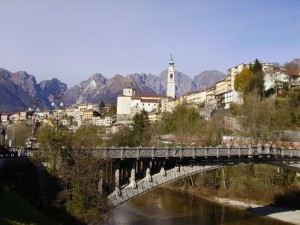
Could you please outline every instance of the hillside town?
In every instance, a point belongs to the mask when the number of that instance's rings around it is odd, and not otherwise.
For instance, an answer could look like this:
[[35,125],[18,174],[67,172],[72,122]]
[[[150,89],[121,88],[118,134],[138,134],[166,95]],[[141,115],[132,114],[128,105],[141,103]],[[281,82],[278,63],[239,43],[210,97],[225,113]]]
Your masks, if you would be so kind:
[[[219,81],[214,85],[198,91],[190,92],[178,97],[175,95],[176,91],[175,81],[176,77],[173,57],[171,55],[167,74],[166,95],[144,94],[136,94],[136,90],[130,86],[123,89],[123,93],[117,97],[117,104],[105,105],[105,103],[99,104],[94,104],[88,103],[72,105],[68,107],[64,107],[62,93],[55,93],[52,106],[54,109],[41,111],[38,107],[38,98],[32,108],[23,111],[10,114],[4,113],[1,114],[1,122],[3,126],[10,126],[19,123],[26,123],[32,126],[34,131],[36,123],[43,124],[47,124],[54,127],[59,124],[68,127],[69,130],[75,130],[84,125],[90,124],[103,127],[107,136],[115,134],[125,126],[131,125],[133,116],[144,110],[148,113],[149,121],[153,122],[161,120],[162,116],[172,112],[177,107],[184,104],[188,106],[198,109],[202,118],[208,120],[212,112],[219,109],[228,109],[232,103],[241,104],[243,101],[242,95],[234,86],[236,76],[245,68],[249,68],[250,64],[243,63],[235,66],[228,69],[226,78]],[[274,89],[276,93],[280,93],[283,88],[283,84],[288,84],[288,88],[292,89],[297,86],[300,86],[300,72],[278,67],[271,63],[261,63],[264,74],[264,90]]]
[[[33,114],[40,122],[50,123],[48,119],[58,114],[62,119],[64,116],[71,117],[71,120],[61,119],[60,121],[63,125],[70,126],[74,129],[84,124],[92,124],[98,126],[111,126],[115,123],[122,123],[129,122],[134,115],[144,109],[148,112],[150,121],[155,121],[160,120],[162,113],[171,112],[178,106],[184,104],[195,106],[204,105],[211,110],[223,108],[228,109],[231,103],[242,103],[242,98],[239,92],[234,88],[235,76],[242,71],[245,67],[249,68],[249,64],[242,63],[228,69],[226,78],[217,82],[214,85],[201,90],[186,93],[181,96],[175,96],[176,87],[175,86],[175,75],[174,62],[171,55],[169,63],[167,82],[167,91],[166,95],[143,94],[136,94],[135,88],[129,87],[123,88],[123,94],[118,96],[117,101],[117,118],[107,117],[104,118],[100,116],[100,111],[99,104],[84,103],[72,105],[65,108],[63,107],[54,108],[51,110],[40,111],[34,108],[11,114],[5,113],[1,113],[1,121],[4,125],[29,120]],[[288,83],[290,89],[300,85],[300,72],[278,67],[271,63],[262,63],[264,75],[264,85],[265,91],[272,88],[276,89],[277,94],[283,87],[283,83]],[[209,118],[209,111],[200,112],[205,118]],[[112,105],[107,105],[101,110],[108,111]]]

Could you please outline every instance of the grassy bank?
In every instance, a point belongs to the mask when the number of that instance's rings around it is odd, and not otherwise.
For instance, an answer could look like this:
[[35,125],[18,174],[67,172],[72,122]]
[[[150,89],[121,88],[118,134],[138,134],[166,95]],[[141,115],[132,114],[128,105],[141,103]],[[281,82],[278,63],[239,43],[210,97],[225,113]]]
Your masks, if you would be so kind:
[[0,224],[3,225],[57,225],[61,223],[55,222],[43,213],[37,209],[28,201],[15,192],[7,188],[3,188],[0,195]]
[[0,224],[3,225],[13,224],[18,225],[65,225],[82,225],[82,223],[68,213],[63,208],[55,206],[55,197],[57,193],[57,186],[54,186],[53,177],[41,165],[26,158],[19,158],[17,159],[8,159],[2,160],[0,171]]

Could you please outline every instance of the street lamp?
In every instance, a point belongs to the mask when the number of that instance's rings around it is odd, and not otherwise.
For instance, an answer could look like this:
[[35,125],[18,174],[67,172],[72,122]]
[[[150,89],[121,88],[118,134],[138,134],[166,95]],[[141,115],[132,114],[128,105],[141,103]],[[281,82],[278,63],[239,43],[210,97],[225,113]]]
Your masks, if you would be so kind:
[[58,121],[59,120],[58,113],[58,109],[64,107],[64,105],[62,101],[63,95],[64,94],[58,91],[57,92],[53,94],[53,103],[52,101],[51,106],[55,108],[56,110],[56,133],[58,130],[58,124],[59,126]]
[[32,107],[33,108],[29,108],[29,112],[31,112],[31,117],[32,121],[31,126],[32,124],[32,136],[34,139],[35,135],[36,119],[35,121],[36,117],[36,114],[35,113],[40,111],[38,107],[39,103],[40,105],[40,99],[39,101],[36,97],[30,100],[29,101],[29,102]]

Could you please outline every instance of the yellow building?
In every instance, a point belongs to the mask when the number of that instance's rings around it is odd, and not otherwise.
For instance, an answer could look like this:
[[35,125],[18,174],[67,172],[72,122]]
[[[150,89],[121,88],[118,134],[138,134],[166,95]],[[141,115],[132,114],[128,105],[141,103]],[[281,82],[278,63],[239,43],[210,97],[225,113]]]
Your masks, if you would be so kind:
[[94,111],[92,110],[85,110],[83,114],[84,121],[85,120],[92,120],[94,113]]

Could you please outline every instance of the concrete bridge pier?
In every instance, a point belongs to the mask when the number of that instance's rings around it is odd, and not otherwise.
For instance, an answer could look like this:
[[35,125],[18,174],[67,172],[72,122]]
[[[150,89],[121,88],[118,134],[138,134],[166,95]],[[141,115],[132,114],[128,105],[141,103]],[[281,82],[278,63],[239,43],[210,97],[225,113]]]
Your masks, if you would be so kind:
[[137,186],[136,181],[136,172],[137,162],[135,161],[133,161],[131,170],[130,179],[130,184],[129,184],[134,190]]
[[151,173],[150,168],[147,168],[146,173],[146,181],[148,182],[152,182],[152,177],[150,171]]
[[98,182],[98,191],[99,195],[102,195],[103,193],[103,170],[100,169],[99,174],[99,178],[100,178]]
[[160,172],[161,176],[164,177],[166,176],[166,172],[164,168],[165,167],[161,167]]
[[115,172],[115,192],[117,196],[120,196],[121,195],[120,184],[120,172],[118,167]]

